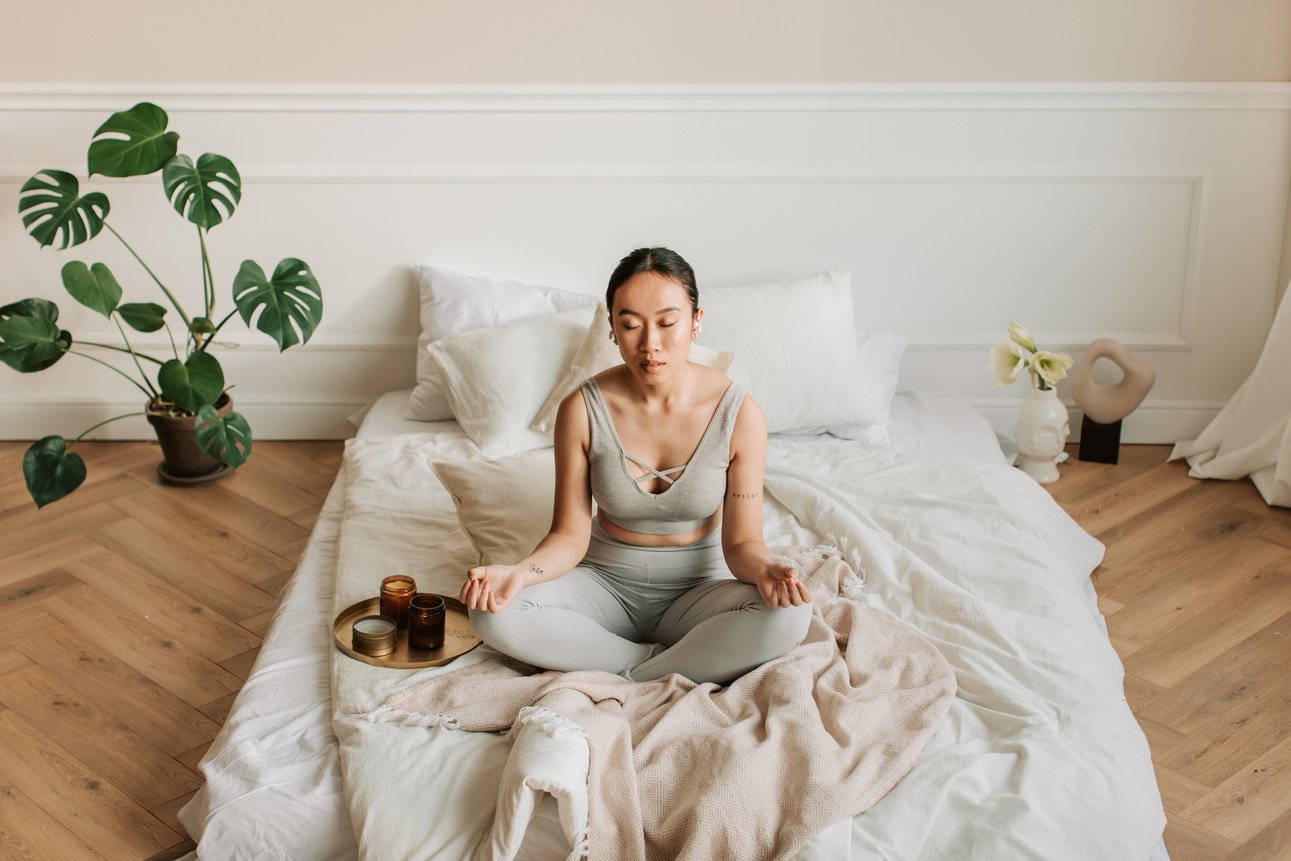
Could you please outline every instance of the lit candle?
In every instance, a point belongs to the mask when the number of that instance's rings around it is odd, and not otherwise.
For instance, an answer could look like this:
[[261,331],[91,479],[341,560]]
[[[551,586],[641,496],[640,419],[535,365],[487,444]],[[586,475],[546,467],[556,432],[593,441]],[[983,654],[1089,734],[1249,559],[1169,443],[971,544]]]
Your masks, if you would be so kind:
[[386,577],[381,584],[379,605],[381,614],[395,619],[398,628],[405,628],[408,623],[408,606],[416,591],[415,581],[411,577],[400,574]]

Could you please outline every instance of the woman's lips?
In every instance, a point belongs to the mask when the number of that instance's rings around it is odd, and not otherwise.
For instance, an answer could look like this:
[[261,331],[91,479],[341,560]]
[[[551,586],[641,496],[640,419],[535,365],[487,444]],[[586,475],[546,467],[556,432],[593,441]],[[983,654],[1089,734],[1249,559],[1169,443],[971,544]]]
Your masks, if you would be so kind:
[[648,360],[640,363],[640,367],[647,372],[653,372],[657,371],[665,365],[665,362]]

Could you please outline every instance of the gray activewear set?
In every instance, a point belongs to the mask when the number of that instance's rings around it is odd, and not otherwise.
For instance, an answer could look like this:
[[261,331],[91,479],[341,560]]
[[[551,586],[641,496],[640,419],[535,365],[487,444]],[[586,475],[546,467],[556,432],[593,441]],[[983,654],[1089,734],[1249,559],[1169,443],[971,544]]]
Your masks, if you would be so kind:
[[[529,664],[561,671],[598,669],[645,681],[677,673],[697,682],[727,683],[760,664],[789,652],[806,635],[811,606],[767,607],[753,585],[736,580],[725,565],[718,528],[692,545],[657,547],[632,545],[614,539],[594,519],[588,550],[580,564],[562,576],[524,588],[506,609],[497,613],[470,611],[474,629],[491,647]],[[724,393],[690,462],[659,471],[623,450],[595,378],[581,386],[590,422],[589,466],[592,494],[602,512],[613,523],[642,534],[677,534],[698,528],[719,508],[725,496],[731,434],[744,394],[735,382]],[[628,459],[649,471],[639,480],[660,477],[670,485],[657,495],[644,490],[627,470]]]

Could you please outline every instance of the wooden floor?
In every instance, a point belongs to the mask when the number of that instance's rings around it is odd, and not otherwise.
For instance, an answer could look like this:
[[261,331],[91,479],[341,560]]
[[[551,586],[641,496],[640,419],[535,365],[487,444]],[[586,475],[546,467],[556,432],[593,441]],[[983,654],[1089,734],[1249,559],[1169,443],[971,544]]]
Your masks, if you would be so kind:
[[175,815],[202,783],[196,769],[252,666],[274,610],[340,464],[342,443],[256,443],[252,458],[232,476],[204,488],[176,488],[160,485],[155,471],[161,455],[155,443],[101,443],[76,446],[88,464],[88,482],[72,495],[37,512],[27,495],[20,471],[26,444],[0,443],[0,796],[0,859],[143,859],[174,856],[192,845]]
[[[211,487],[178,489],[158,484],[156,445],[138,443],[83,445],[90,481],[74,495],[37,513],[26,496],[19,468],[25,444],[0,444],[0,858],[170,858],[188,844],[175,815],[201,783],[195,769],[252,665],[276,603],[339,465],[342,444],[332,443],[257,443],[253,458],[237,474]],[[1291,858],[1291,511],[1266,508],[1250,482],[1200,482],[1187,477],[1186,465],[1165,463],[1168,446],[1126,446],[1116,467],[1074,461],[1064,464],[1052,495],[1109,550],[1094,579],[1115,645],[1125,662],[1127,697],[1150,743],[1169,820],[1165,838],[1173,860]]]
[[1251,482],[1199,481],[1188,477],[1186,463],[1165,463],[1168,446],[1125,446],[1117,466],[1077,462],[1074,445],[1059,482],[1049,486],[1054,497],[1088,531],[1106,544],[1106,557],[1093,579],[1114,645],[1126,666],[1126,697],[1149,742],[1168,819],[1165,841],[1173,861],[1249,861],[1291,858],[1291,510],[1267,507]]

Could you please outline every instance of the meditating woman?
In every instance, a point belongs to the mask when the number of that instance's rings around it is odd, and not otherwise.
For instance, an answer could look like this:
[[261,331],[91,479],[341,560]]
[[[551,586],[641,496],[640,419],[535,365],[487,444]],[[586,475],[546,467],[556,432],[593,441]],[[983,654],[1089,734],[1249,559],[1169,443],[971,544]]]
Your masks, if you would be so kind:
[[556,488],[551,529],[530,555],[514,564],[473,567],[460,592],[476,632],[493,648],[527,663],[552,670],[604,670],[643,682],[676,672],[696,682],[726,683],[795,647],[805,635],[810,617],[810,595],[792,567],[772,558],[762,535],[762,492],[767,439],[763,412],[750,396],[720,372],[688,361],[691,342],[700,332],[703,315],[692,267],[668,248],[637,249],[622,260],[610,278],[606,296],[613,339],[624,362],[589,379],[561,403],[555,427]]

